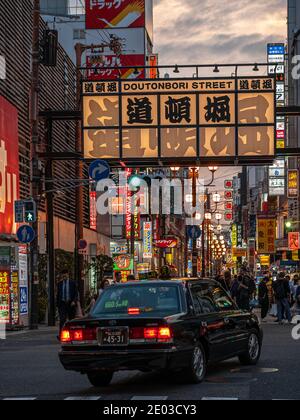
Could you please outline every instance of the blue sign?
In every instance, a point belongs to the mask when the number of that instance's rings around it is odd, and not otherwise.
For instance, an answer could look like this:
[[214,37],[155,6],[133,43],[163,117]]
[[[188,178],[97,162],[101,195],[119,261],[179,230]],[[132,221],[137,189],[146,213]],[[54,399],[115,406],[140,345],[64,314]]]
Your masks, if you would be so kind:
[[201,236],[201,231],[200,227],[196,226],[189,226],[187,229],[187,233],[188,237],[194,240],[196,240],[200,238]]
[[20,287],[20,314],[23,315],[27,315],[28,313],[28,288],[26,287]]
[[105,179],[109,178],[110,173],[111,169],[109,165],[106,161],[102,160],[96,160],[90,165],[89,170],[89,177],[95,181],[97,182]]
[[32,227],[27,225],[24,225],[20,227],[17,232],[17,235],[19,242],[26,244],[30,244],[35,238],[36,237],[35,232]]
[[285,48],[284,44],[269,44],[268,47],[268,55],[285,55]]

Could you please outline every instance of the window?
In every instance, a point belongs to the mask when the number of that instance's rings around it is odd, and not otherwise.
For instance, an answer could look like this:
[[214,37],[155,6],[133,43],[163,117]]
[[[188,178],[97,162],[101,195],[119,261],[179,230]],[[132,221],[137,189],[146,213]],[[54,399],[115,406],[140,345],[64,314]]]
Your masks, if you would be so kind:
[[215,287],[213,291],[213,296],[215,303],[217,307],[220,311],[226,311],[235,310],[236,308],[233,302],[227,293],[222,289],[218,287]]
[[139,317],[165,316],[174,315],[180,313],[182,310],[180,300],[180,291],[178,286],[163,286],[155,284],[147,285],[140,285],[117,286],[109,287],[101,296],[96,305],[92,314],[95,316],[120,317],[124,316],[127,317],[129,308],[138,308],[140,311]]
[[196,313],[199,314],[206,314],[213,313],[217,312],[217,309],[215,305],[213,297],[212,288],[208,285],[203,284],[203,285],[192,286],[192,296],[195,307]]
[[86,38],[86,34],[84,29],[74,29],[73,32],[73,39],[76,40],[85,40]]

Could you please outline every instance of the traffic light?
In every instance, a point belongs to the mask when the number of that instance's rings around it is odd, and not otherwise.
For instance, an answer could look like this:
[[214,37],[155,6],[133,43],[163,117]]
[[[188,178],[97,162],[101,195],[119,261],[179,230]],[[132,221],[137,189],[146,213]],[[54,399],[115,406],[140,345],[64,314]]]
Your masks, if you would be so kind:
[[45,30],[43,35],[43,39],[41,43],[42,47],[42,52],[41,63],[46,66],[51,67],[55,67],[57,63],[58,40],[58,31],[54,30]]
[[36,203],[33,201],[27,201],[24,203],[25,215],[25,222],[28,223],[35,223],[37,218]]

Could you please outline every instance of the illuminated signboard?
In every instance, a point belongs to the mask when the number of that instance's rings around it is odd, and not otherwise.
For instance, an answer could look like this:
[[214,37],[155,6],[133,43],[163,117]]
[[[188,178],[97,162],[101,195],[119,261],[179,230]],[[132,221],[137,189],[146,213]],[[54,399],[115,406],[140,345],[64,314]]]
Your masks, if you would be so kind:
[[275,248],[276,232],[277,222],[275,218],[271,218],[259,216],[257,220],[257,234],[258,254],[275,254]]
[[11,273],[8,271],[2,271],[1,269],[0,274],[0,323],[9,323],[10,321],[10,297],[11,299],[10,292],[10,277]]
[[288,234],[288,238],[289,250],[292,251],[296,251],[300,249],[299,245],[300,243],[300,233],[298,232],[291,232]]
[[273,77],[261,77],[259,78],[233,78],[208,80],[200,79],[165,80],[102,82],[83,81],[83,110],[84,156],[87,159],[103,158],[112,162],[134,162],[140,165],[175,160],[182,165],[200,158],[204,161],[215,160],[234,161],[238,158],[244,162],[256,160],[273,161],[275,150],[275,82]]
[[147,259],[149,258],[150,260],[153,256],[153,250],[152,231],[152,222],[144,222],[143,227],[143,247],[144,251],[143,254],[143,258]]
[[299,194],[299,171],[297,170],[289,170],[288,173],[288,198],[292,199],[297,198],[298,198]]
[[86,10],[86,29],[99,29],[132,28],[145,27],[146,23],[145,12],[145,0],[85,0]]

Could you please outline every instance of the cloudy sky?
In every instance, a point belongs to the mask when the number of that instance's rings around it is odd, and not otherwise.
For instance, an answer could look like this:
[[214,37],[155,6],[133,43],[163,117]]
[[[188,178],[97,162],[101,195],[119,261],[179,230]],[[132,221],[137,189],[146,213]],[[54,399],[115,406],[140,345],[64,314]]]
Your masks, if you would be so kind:
[[261,62],[266,62],[266,43],[271,42],[286,42],[287,0],[281,0],[191,0],[154,0],[155,7],[154,11],[155,47],[160,54],[160,64],[187,63],[196,63]]

